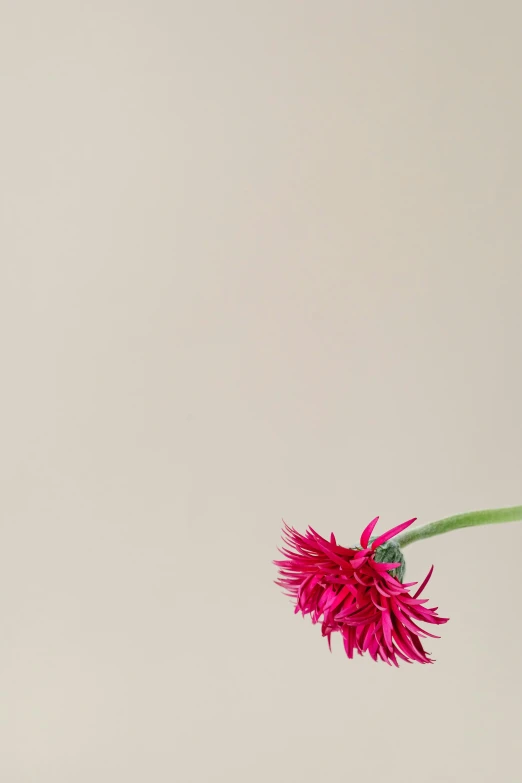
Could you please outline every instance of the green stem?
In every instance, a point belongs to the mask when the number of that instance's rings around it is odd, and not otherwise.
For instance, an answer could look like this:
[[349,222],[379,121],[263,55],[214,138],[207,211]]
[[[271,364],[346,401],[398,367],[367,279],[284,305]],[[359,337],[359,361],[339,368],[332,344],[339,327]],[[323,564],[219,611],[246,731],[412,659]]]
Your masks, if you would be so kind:
[[401,548],[420,540],[445,533],[460,528],[522,520],[522,505],[505,508],[471,512],[445,518],[428,524],[416,529],[411,529],[394,539]]

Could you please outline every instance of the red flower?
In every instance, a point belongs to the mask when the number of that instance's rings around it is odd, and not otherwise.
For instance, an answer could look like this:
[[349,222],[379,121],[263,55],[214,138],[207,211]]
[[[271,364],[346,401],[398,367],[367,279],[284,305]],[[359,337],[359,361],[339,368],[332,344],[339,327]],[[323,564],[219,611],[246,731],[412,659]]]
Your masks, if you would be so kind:
[[310,614],[313,623],[322,622],[322,635],[327,637],[331,650],[331,633],[338,631],[342,635],[347,656],[352,659],[356,650],[360,655],[367,651],[374,660],[380,659],[398,667],[397,657],[407,662],[432,663],[419,638],[426,636],[440,638],[420,628],[417,622],[436,624],[446,623],[448,619],[439,617],[435,608],[426,608],[427,599],[419,598],[433,572],[433,566],[413,596],[407,590],[417,582],[405,584],[400,582],[404,568],[404,559],[397,544],[389,540],[413,523],[413,519],[399,525],[370,542],[370,537],[377,522],[378,516],[366,528],[361,535],[360,548],[345,548],[337,545],[333,532],[329,542],[311,528],[303,535],[284,523],[283,541],[290,547],[278,550],[287,558],[273,563],[278,566],[280,577],[276,582],[295,602],[295,613]]

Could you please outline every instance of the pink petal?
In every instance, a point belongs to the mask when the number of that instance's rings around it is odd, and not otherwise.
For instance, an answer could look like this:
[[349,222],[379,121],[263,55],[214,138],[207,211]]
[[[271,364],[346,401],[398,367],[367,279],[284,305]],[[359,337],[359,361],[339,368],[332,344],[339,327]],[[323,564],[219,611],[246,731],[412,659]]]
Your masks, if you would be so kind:
[[332,601],[326,607],[329,612],[332,612],[352,593],[353,589],[350,585],[345,585],[338,593]]
[[372,542],[372,549],[374,550],[381,545],[395,536],[400,532],[408,527],[416,521],[416,517],[395,527],[383,534],[377,538]]
[[355,632],[353,628],[348,628],[343,634],[343,640],[346,653],[349,658],[353,658],[353,654],[355,637]]
[[375,623],[371,622],[368,626],[362,642],[362,647],[364,650],[368,648],[371,639],[374,633],[375,627]]
[[384,611],[381,616],[382,620],[382,626],[384,634],[384,637],[389,649],[393,649],[392,630],[392,622],[388,611]]
[[398,646],[406,656],[421,663],[425,663],[426,662],[418,651],[405,631],[400,632],[398,629],[394,628],[392,631],[393,638]]
[[379,519],[378,515],[377,517],[372,520],[364,530],[361,536],[360,542],[363,549],[367,549],[371,535]]
[[367,555],[363,555],[363,556],[356,557],[351,559],[350,561],[350,565],[355,569],[359,568],[359,567],[365,563],[367,559]]
[[417,625],[409,618],[403,613],[397,615],[400,622],[414,634],[419,635],[427,636],[433,638],[440,638],[440,637],[430,633],[421,628]]
[[431,578],[434,568],[433,564],[424,580],[421,585],[413,596],[414,599],[418,597],[422,592]]
[[377,572],[382,573],[393,570],[403,565],[399,562],[387,563],[379,563],[373,560],[371,560],[372,569],[373,567]]

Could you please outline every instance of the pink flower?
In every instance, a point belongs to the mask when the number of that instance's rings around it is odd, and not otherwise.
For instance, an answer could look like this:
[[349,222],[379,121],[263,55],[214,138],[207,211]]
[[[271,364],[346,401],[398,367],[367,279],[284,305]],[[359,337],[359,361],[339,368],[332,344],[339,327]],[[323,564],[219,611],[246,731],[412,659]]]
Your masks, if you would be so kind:
[[380,659],[398,667],[398,658],[407,662],[434,663],[423,648],[420,637],[440,638],[420,628],[418,622],[437,624],[445,623],[449,619],[438,617],[435,608],[426,608],[427,599],[419,598],[432,575],[433,566],[413,596],[408,590],[417,582],[403,584],[399,579],[404,569],[404,559],[397,544],[389,540],[413,523],[415,519],[407,521],[376,538],[370,544],[370,537],[377,522],[378,516],[366,528],[361,535],[360,548],[345,548],[337,544],[333,532],[329,542],[311,528],[303,535],[284,523],[283,539],[289,548],[279,549],[286,559],[273,562],[278,567],[280,578],[276,581],[295,602],[295,613],[309,614],[313,623],[322,622],[322,635],[327,637],[331,650],[331,633],[338,631],[342,635],[347,656],[352,659],[356,650],[360,655],[367,651],[374,660]]

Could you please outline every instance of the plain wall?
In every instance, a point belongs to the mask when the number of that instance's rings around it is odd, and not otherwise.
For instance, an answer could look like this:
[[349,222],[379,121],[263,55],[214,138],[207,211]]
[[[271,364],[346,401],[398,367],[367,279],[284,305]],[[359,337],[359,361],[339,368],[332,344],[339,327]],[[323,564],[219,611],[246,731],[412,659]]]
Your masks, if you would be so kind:
[[295,615],[273,580],[282,518],[302,531],[308,524],[350,546],[377,513],[381,532],[415,515],[422,524],[448,514],[522,502],[521,5],[517,2],[249,0],[40,2],[1,3],[0,44],[0,358],[0,780],[6,783],[258,783],[343,781],[519,783],[522,524],[460,531],[407,549],[407,578],[422,580],[432,562],[436,568],[426,596],[450,621],[428,647],[437,663],[393,669],[366,658],[348,661],[338,640],[331,655],[317,627]]

